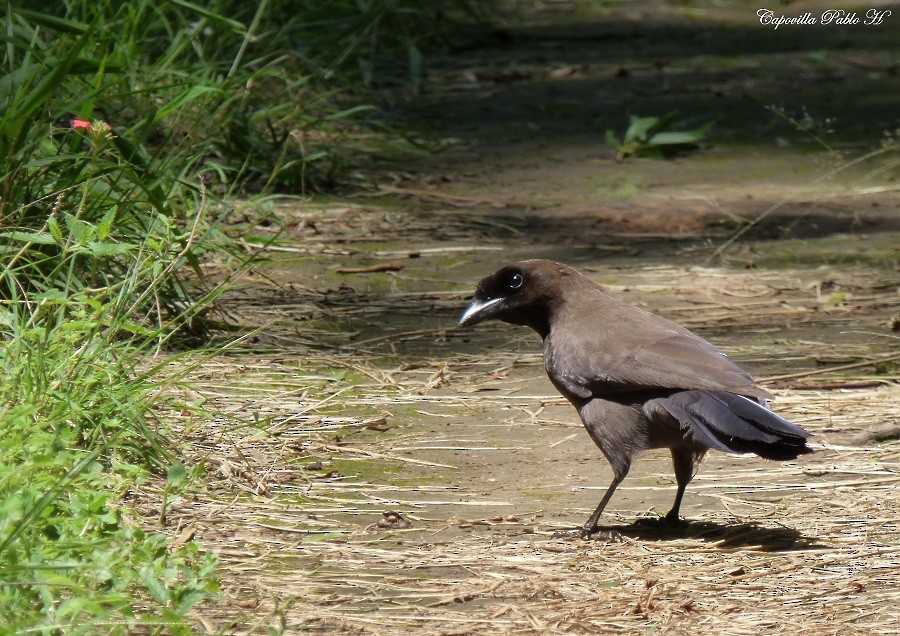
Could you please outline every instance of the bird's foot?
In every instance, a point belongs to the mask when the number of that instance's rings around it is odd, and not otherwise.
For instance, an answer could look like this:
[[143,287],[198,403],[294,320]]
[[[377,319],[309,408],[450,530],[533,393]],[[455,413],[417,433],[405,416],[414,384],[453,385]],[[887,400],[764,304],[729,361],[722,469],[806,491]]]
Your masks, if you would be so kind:
[[582,529],[578,528],[579,529],[574,529],[562,530],[553,532],[552,537],[554,538],[561,539],[576,538],[581,536]]
[[661,519],[666,527],[675,528],[683,528],[689,525],[688,521],[682,518],[677,515],[668,514]]
[[686,527],[688,523],[687,521],[677,516],[667,515],[663,517],[642,517],[635,520],[634,525],[638,526],[669,529]]
[[571,539],[572,538],[580,538],[584,540],[597,540],[611,542],[623,542],[622,534],[615,530],[602,530],[597,528],[591,529],[584,527],[575,529],[558,531],[553,533],[553,538]]

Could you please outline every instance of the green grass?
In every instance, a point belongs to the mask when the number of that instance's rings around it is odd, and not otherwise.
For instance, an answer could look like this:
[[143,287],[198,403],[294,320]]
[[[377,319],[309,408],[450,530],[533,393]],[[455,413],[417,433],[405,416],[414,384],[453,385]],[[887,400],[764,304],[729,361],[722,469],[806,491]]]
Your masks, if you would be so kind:
[[[194,543],[172,550],[165,536],[146,532],[147,523],[121,503],[130,488],[165,470],[176,488],[182,471],[175,450],[151,415],[172,378],[162,376],[167,360],[139,369],[170,331],[149,329],[136,322],[141,294],[128,293],[133,287],[151,288],[158,280],[148,277],[146,263],[136,260],[117,287],[86,290],[63,287],[50,294],[45,291],[23,292],[3,304],[0,319],[0,500],[0,620],[15,633],[119,633],[166,624],[165,632],[190,633],[192,625],[185,615],[198,601],[213,597],[217,584],[212,575],[215,557],[201,554]],[[73,250],[64,261],[70,264],[80,256]]]
[[[156,148],[165,146],[167,155],[179,152],[194,156],[207,182],[230,190],[263,188],[304,193],[323,190],[351,177],[351,168],[375,155],[411,146],[399,129],[388,127],[375,105],[375,88],[405,86],[420,91],[425,80],[426,53],[474,30],[459,26],[485,20],[476,0],[310,0],[250,3],[223,0],[192,3],[182,0],[160,3],[144,0],[128,3],[49,0],[38,13],[8,5],[7,33],[12,34],[6,53],[15,72],[8,75],[13,93],[33,95],[6,117],[24,128],[47,123],[41,107],[51,88],[54,111],[49,121],[73,115],[86,120],[103,119],[119,137],[147,147],[153,160]],[[0,104],[5,87],[0,83]]]
[[[0,15],[4,37],[0,60],[0,366],[0,632],[49,634],[192,633],[196,627],[188,612],[216,596],[215,559],[194,543],[173,547],[164,534],[166,499],[189,487],[203,467],[183,466],[178,447],[154,413],[164,409],[168,389],[182,378],[166,376],[174,343],[182,347],[207,336],[203,317],[222,288],[207,289],[202,269],[212,254],[228,255],[229,240],[216,229],[231,194],[271,189],[303,194],[323,190],[349,177],[349,167],[406,141],[398,131],[386,128],[371,105],[374,87],[399,86],[418,92],[424,82],[426,53],[451,37],[460,20],[481,21],[477,2],[466,0],[338,0],[243,3],[226,0],[151,2],[48,0],[36,11],[8,1]],[[164,480],[162,508],[147,519],[129,506],[129,497],[143,482]]]

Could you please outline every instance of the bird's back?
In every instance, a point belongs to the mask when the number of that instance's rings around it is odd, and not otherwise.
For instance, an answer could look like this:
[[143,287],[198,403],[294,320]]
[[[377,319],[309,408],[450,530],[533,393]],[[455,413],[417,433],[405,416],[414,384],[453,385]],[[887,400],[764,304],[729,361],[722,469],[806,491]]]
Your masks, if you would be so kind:
[[560,301],[550,322],[551,328],[544,345],[546,371],[555,385],[580,398],[611,396],[626,392],[680,389],[719,390],[762,399],[772,397],[769,393],[756,386],[751,376],[710,343],[680,326],[660,316],[622,302],[606,293],[598,286],[581,284],[560,290]]

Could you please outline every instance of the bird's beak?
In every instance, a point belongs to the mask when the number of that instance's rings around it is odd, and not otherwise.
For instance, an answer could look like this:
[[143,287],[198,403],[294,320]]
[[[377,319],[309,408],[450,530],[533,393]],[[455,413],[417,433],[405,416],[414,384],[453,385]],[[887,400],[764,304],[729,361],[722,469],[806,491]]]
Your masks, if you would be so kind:
[[474,300],[465,311],[458,322],[458,326],[472,326],[490,318],[500,311],[503,307],[504,298],[501,297],[487,300]]

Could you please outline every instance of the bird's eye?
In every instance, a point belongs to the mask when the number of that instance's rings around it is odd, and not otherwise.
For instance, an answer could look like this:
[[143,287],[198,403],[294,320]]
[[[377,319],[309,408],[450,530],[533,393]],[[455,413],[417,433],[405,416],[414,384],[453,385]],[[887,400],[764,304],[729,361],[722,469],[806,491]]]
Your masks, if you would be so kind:
[[510,277],[508,284],[511,289],[517,289],[521,287],[524,283],[524,277],[520,274],[516,273]]

